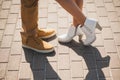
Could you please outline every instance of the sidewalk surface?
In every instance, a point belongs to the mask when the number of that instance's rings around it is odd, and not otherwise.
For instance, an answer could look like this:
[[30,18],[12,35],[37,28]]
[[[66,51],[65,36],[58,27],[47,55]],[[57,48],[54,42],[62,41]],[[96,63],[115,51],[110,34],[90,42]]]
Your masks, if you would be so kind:
[[[71,43],[67,44],[61,44],[57,41],[57,37],[55,37],[47,41],[55,46],[55,52],[48,54],[44,55],[33,51],[28,49],[25,49],[21,47],[21,38],[20,33],[21,27],[20,6],[20,0],[0,0],[0,80],[120,80],[120,0],[84,0],[84,7],[83,11],[84,13],[87,17],[94,18],[98,20],[103,29],[101,32],[97,30],[96,31],[97,40],[91,45],[93,46],[86,47],[81,44],[78,40],[78,37],[75,37],[73,41]],[[72,18],[70,14],[69,14],[54,0],[39,0],[39,28],[52,28],[56,30],[57,34],[57,36],[65,33],[72,22]]]

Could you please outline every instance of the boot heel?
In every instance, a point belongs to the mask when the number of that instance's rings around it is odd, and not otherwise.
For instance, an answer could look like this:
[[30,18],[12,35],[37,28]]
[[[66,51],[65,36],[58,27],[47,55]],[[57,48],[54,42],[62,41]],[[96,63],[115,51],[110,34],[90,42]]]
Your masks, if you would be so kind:
[[100,30],[101,32],[102,28],[97,22],[96,27],[96,28]]
[[81,41],[83,36],[84,35],[78,35],[79,39],[79,41]]

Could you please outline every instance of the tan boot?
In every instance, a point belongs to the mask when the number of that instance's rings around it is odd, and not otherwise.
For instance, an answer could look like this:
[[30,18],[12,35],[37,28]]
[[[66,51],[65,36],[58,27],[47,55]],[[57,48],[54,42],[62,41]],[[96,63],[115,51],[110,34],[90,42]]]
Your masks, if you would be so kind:
[[29,35],[24,32],[21,32],[22,42],[22,46],[29,49],[33,50],[37,52],[46,53],[53,52],[54,50],[53,46],[50,44],[44,41],[37,37]]
[[42,39],[46,39],[51,37],[55,35],[56,34],[55,30],[51,29],[38,29],[38,33],[37,31],[38,35],[38,37]]

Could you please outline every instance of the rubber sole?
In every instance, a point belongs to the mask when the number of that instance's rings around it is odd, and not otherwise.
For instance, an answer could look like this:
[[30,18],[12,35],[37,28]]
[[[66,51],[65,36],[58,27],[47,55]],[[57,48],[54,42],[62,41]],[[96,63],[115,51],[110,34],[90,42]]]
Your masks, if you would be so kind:
[[54,33],[48,36],[40,37],[39,38],[43,39],[47,39],[52,37],[56,35],[56,32],[54,32]]
[[33,50],[34,51],[41,53],[49,53],[54,51],[54,48],[53,48],[49,50],[39,50],[25,45],[22,45],[22,47]]

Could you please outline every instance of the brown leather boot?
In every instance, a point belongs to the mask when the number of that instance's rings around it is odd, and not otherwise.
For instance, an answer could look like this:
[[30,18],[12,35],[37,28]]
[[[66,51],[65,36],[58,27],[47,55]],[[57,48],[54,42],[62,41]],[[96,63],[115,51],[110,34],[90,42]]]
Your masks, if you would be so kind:
[[38,35],[38,37],[42,39],[46,39],[51,37],[55,35],[56,34],[55,30],[51,29],[38,29],[38,33],[37,31]]
[[36,52],[47,53],[54,51],[54,49],[52,45],[46,42],[35,36],[29,35],[24,32],[21,32],[22,42],[22,46],[29,49],[36,51]]

